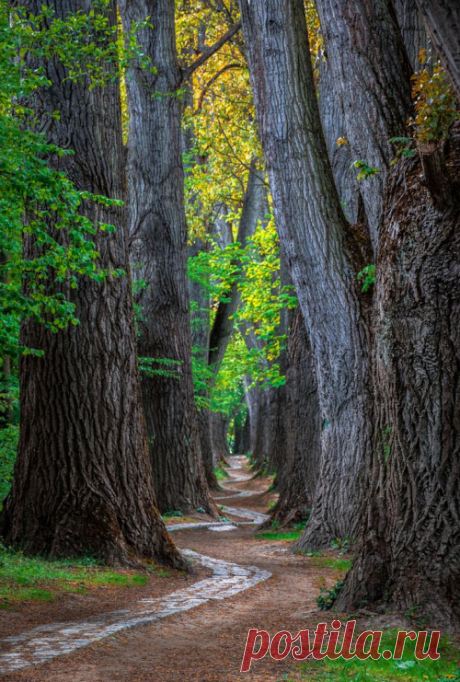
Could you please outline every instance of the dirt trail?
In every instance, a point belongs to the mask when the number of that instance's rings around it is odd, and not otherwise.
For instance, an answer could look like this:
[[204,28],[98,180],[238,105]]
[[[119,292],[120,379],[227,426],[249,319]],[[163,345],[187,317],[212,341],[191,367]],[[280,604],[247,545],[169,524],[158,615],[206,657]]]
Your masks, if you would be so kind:
[[[334,569],[315,568],[314,558],[289,555],[287,542],[261,540],[254,537],[254,524],[263,520],[268,500],[265,481],[252,479],[245,458],[234,457],[225,492],[214,496],[217,502],[225,506],[224,514],[231,520],[227,523],[168,524],[178,545],[186,555],[213,570],[213,575],[184,589],[152,599],[144,598],[123,611],[109,613],[83,622],[49,625],[34,629],[9,642],[0,641],[0,646],[6,647],[0,657],[0,665],[6,673],[1,680],[26,680],[30,682],[188,682],[234,682],[245,679],[276,682],[293,666],[292,658],[277,663],[268,658],[254,663],[250,674],[241,675],[239,671],[248,630],[252,628],[265,629],[272,634],[284,629],[294,632],[312,626],[319,621],[315,599],[321,586],[333,584],[339,576]],[[12,672],[7,671],[27,663],[32,664]]]

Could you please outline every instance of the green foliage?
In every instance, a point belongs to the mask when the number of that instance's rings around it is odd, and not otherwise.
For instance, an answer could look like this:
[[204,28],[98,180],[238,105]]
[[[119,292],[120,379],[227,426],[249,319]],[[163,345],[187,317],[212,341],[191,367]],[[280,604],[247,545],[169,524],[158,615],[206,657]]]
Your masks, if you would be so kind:
[[[121,276],[122,271],[109,272],[97,266],[98,254],[92,239],[98,230],[112,232],[115,226],[90,221],[81,214],[84,204],[95,203],[105,206],[120,205],[120,201],[77,190],[66,175],[53,169],[49,162],[53,157],[71,155],[73,151],[58,148],[46,140],[46,121],[37,119],[31,104],[35,90],[50,86],[42,68],[36,68],[34,60],[55,59],[67,67],[70,79],[81,81],[87,79],[90,87],[97,87],[115,79],[122,68],[117,27],[112,25],[107,10],[108,0],[98,0],[89,15],[78,12],[63,20],[56,18],[52,9],[44,6],[40,15],[34,16],[17,7],[13,11],[7,0],[0,0],[0,159],[0,306],[2,323],[0,327],[0,359],[6,356],[14,359],[19,351],[41,355],[41,349],[18,349],[19,320],[29,318],[41,323],[54,332],[78,322],[74,307],[64,292],[77,287],[79,277],[84,276],[100,281],[109,276]],[[23,258],[21,245],[23,233],[29,235],[37,247],[33,259]],[[135,46],[135,38],[129,37],[124,60],[138,59],[142,56]],[[60,115],[50,114],[50,123]]]
[[176,518],[183,517],[184,515],[182,511],[178,510],[179,511],[170,511],[163,514],[162,517],[164,519]]
[[172,378],[178,380],[181,378],[180,369],[183,363],[181,361],[165,358],[153,358],[139,357],[139,369],[142,374],[149,377],[160,376],[166,378]]
[[357,278],[358,280],[362,280],[364,277],[364,282],[362,288],[363,293],[367,292],[375,283],[375,265],[371,264],[358,273]]
[[322,610],[327,610],[331,608],[334,602],[337,598],[343,586],[344,582],[343,580],[339,580],[330,590],[323,588],[320,590],[320,594],[316,600],[318,607]]
[[397,162],[398,158],[402,156],[405,158],[411,158],[417,154],[417,150],[412,146],[414,141],[409,138],[405,137],[395,137],[388,140],[397,147],[396,157],[391,163],[392,166]]
[[342,553],[349,551],[351,547],[352,543],[352,542],[348,536],[343,537],[345,538],[336,538],[332,540],[331,546],[334,550],[335,549],[341,550],[341,554]]
[[352,167],[356,168],[359,172],[358,177],[357,175],[357,180],[365,179],[367,180],[375,176],[379,171],[379,169],[369,166],[365,160],[361,159],[353,162]]
[[428,66],[424,69],[419,71],[412,76],[413,84],[412,96],[414,101],[415,116],[412,122],[418,140],[426,143],[439,141],[447,138],[450,125],[453,121],[458,119],[460,115],[454,91],[450,82],[444,70],[432,56],[427,56],[423,49],[419,55],[419,61]]
[[[217,377],[215,377],[213,368],[208,366],[206,349],[194,347],[193,352],[193,363],[196,401],[199,408],[208,408],[231,418],[238,414],[238,410],[244,410],[243,401],[244,396],[243,375],[252,377],[253,385],[266,386],[279,386],[284,384],[285,378],[280,372],[278,360],[281,352],[286,347],[287,337],[279,332],[281,310],[296,307],[297,301],[290,287],[282,286],[280,280],[279,244],[273,220],[267,215],[268,224],[259,227],[244,249],[237,241],[224,248],[211,241],[203,251],[188,261],[188,276],[203,287],[211,300],[211,323],[219,302],[228,302],[232,287],[238,286],[241,304],[234,318],[235,330]],[[197,304],[192,303],[192,326],[203,324]],[[258,341],[257,345],[245,343],[244,335],[254,334]],[[237,217],[229,214],[226,218],[231,221]]]
[[10,489],[12,481],[14,464],[16,459],[19,436],[19,427],[16,425],[12,425],[0,430],[0,511],[2,504]]

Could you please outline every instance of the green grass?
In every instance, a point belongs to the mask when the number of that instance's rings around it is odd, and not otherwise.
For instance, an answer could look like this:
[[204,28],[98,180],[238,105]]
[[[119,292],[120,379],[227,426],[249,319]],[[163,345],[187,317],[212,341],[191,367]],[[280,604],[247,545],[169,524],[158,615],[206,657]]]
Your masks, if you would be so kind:
[[179,511],[170,511],[163,514],[162,517],[165,520],[173,518],[180,518],[184,516],[184,514],[182,511],[178,510]]
[[345,559],[341,558],[327,557],[320,556],[318,557],[310,557],[310,565],[320,568],[330,568],[343,571],[348,571],[351,567],[352,563],[352,559]]
[[215,467],[215,471],[216,477],[218,481],[221,480],[227,479],[230,477],[226,470],[222,467]]
[[[90,557],[68,560],[46,560],[42,558],[25,556],[21,553],[4,549],[0,547],[0,606],[5,609],[13,602],[29,600],[44,601],[53,601],[61,594],[70,592],[77,593],[84,593],[92,586],[118,586],[123,587],[144,586],[148,581],[148,574],[135,574],[127,572],[119,572],[97,565],[96,561]],[[169,577],[169,572],[149,565],[145,568],[161,577]]]
[[255,536],[256,539],[269,540],[297,540],[300,536],[302,531],[287,531],[283,532],[269,531],[258,533]]
[[[310,682],[421,682],[460,682],[459,648],[450,637],[443,636],[438,650],[441,656],[437,661],[428,660],[418,661],[414,657],[415,643],[406,641],[403,659],[399,661],[381,659],[377,661],[370,659],[363,661],[354,659],[347,661],[340,659],[332,661],[326,659],[301,665],[300,670],[304,672],[300,679]],[[380,648],[380,652],[386,649],[394,650],[397,634],[393,632],[384,632]],[[293,678],[287,674],[281,680],[288,682]],[[296,674],[295,681],[300,680]]]

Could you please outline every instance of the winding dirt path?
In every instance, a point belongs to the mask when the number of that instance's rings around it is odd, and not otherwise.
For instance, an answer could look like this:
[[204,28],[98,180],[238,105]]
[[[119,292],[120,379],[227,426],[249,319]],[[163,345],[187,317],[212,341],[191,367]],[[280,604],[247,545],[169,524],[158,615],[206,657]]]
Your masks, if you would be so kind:
[[212,575],[189,586],[161,597],[143,598],[121,611],[110,611],[83,621],[42,625],[24,633],[0,641],[0,671],[3,680],[93,682],[234,682],[245,679],[271,681],[279,680],[284,671],[292,669],[292,658],[278,664],[267,658],[256,663],[250,675],[240,675],[239,670],[248,630],[254,627],[267,630],[272,634],[282,629],[297,631],[318,623],[315,599],[321,586],[333,584],[340,576],[332,569],[317,569],[312,558],[287,554],[288,543],[261,540],[254,537],[254,526],[263,520],[268,501],[265,481],[252,479],[244,457],[233,457],[229,480],[224,492],[215,496],[216,502],[224,506],[224,513],[229,519],[229,523],[170,523],[168,527],[186,556],[194,562],[212,570]]

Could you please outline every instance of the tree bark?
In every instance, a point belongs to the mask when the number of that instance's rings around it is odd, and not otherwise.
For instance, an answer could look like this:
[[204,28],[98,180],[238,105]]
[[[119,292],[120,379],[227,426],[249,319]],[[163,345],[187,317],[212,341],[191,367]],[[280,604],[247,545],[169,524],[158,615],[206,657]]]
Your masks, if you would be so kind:
[[[156,359],[169,359],[178,363],[174,377],[157,374],[142,376],[142,388],[155,490],[161,511],[180,510],[189,511],[202,507],[215,516],[216,511],[209,494],[201,456],[197,412],[194,399],[191,352],[189,303],[186,272],[187,258],[187,234],[184,203],[184,176],[182,160],[181,121],[182,102],[176,92],[182,80],[176,54],[174,0],[120,0],[119,4],[125,33],[129,35],[135,22],[141,22],[148,18],[152,27],[147,26],[136,32],[137,42],[150,60],[150,69],[135,63],[128,69],[127,90],[130,121],[128,141],[129,223],[132,256],[138,277],[145,280],[147,287],[140,292],[138,299],[142,312],[138,345],[140,357]],[[161,364],[154,364],[154,368],[161,369]]]
[[251,427],[250,420],[249,411],[248,409],[244,423],[242,437],[241,454],[248,454],[251,450],[251,444],[250,437]]
[[431,44],[423,18],[417,6],[417,0],[394,0],[394,5],[397,19],[413,70],[416,71],[425,68],[419,57],[421,49],[427,51],[431,49]]
[[292,320],[289,334],[286,379],[286,460],[279,488],[279,497],[266,525],[270,525],[275,519],[281,527],[300,522],[310,513],[316,492],[321,456],[321,415],[316,377],[310,343],[301,312],[297,309],[291,314]]
[[360,482],[365,458],[371,446],[372,421],[371,380],[368,356],[370,340],[363,301],[356,289],[356,274],[369,258],[366,236],[350,229],[344,217],[334,183],[319,115],[313,78],[303,4],[302,0],[288,0],[282,4],[275,0],[240,0],[243,28],[260,133],[272,190],[276,223],[311,341],[319,385],[323,426],[322,447],[322,486],[309,526],[309,542],[312,547],[327,546],[334,537],[356,534],[363,488]]
[[347,138],[341,100],[334,95],[332,76],[328,64],[327,55],[320,61],[319,72],[319,96],[318,100],[320,116],[333,174],[337,190],[345,215],[350,223],[358,222],[360,208],[362,201],[355,170],[350,167],[353,160],[350,153],[350,148],[348,144],[339,145],[337,141],[341,138]]
[[347,609],[384,599],[400,611],[415,607],[437,624],[455,628],[460,622],[460,408],[458,396],[460,380],[460,205],[459,197],[460,129],[458,125],[453,131],[446,153],[446,166],[453,181],[454,204],[443,208],[433,206],[428,190],[421,180],[421,164],[418,158],[401,162],[391,171],[386,201],[385,220],[381,232],[377,272],[376,337],[377,431],[372,460],[367,522],[357,557],[337,603],[338,608]]
[[360,187],[375,253],[383,205],[386,175],[395,154],[389,138],[404,135],[411,110],[411,78],[412,70],[396,19],[391,0],[318,0],[317,4],[335,96],[342,103],[346,131],[353,160],[364,160],[368,166],[378,169],[378,174],[362,180]]
[[[63,288],[63,292],[75,305],[80,324],[54,334],[30,320],[24,323],[21,330],[21,345],[44,350],[44,357],[25,356],[20,359],[20,441],[12,489],[5,503],[0,520],[0,529],[5,543],[29,552],[52,556],[72,556],[90,554],[109,564],[130,565],[144,558],[157,557],[177,567],[186,566],[168,535],[157,510],[151,483],[151,469],[148,457],[135,346],[133,307],[126,243],[125,209],[84,203],[83,211],[89,219],[117,225],[115,234],[99,232],[92,238],[100,255],[99,265],[110,270],[121,268],[127,270],[127,276],[116,278],[110,276],[102,283],[80,278],[77,289]],[[88,79],[76,83],[69,79],[67,70],[55,60],[35,65],[43,67],[51,85],[36,92],[34,106],[39,116],[49,125],[51,113],[59,111],[60,116],[47,128],[50,143],[75,150],[74,156],[55,157],[53,166],[68,175],[78,190],[124,199],[125,193],[119,87],[118,81],[90,89]],[[90,12],[92,3],[88,0],[63,0],[58,4],[50,1],[46,4],[63,20],[75,11]],[[28,0],[21,5],[34,14],[40,14],[43,0]],[[33,256],[38,246],[27,236],[24,245],[25,258]],[[107,11],[111,26],[116,24],[116,4],[110,1]]]
[[214,457],[214,466],[220,465],[221,463],[228,464],[228,457],[230,456],[230,452],[227,441],[227,436],[228,422],[222,414],[213,412],[215,413],[211,413],[211,434]]
[[432,40],[441,61],[450,79],[459,99],[460,99],[460,6],[454,0],[416,0],[420,11],[423,16]]

